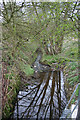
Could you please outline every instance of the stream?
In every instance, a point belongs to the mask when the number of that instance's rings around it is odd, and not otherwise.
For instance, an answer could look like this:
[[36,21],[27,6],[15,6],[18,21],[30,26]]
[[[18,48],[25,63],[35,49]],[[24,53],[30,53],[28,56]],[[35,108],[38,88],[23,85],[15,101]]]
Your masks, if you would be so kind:
[[[20,89],[20,90],[17,97],[17,101],[15,105],[14,114],[13,112],[12,118],[16,120],[19,119],[28,119],[33,120],[33,118],[38,120],[39,118],[40,120],[46,118],[50,119],[55,118],[59,118],[61,115],[65,107],[67,102],[66,99],[64,86],[63,73],[64,72],[57,70],[58,71],[54,71],[50,70],[45,72],[45,68],[46,69],[49,67],[45,65],[44,66],[39,63],[39,61],[41,58],[41,56],[39,55],[36,60],[34,64],[35,73],[36,71],[37,73],[38,71],[40,76],[40,78],[36,79],[27,80],[27,85],[26,89]],[[39,72],[40,71],[44,71],[43,72]]]

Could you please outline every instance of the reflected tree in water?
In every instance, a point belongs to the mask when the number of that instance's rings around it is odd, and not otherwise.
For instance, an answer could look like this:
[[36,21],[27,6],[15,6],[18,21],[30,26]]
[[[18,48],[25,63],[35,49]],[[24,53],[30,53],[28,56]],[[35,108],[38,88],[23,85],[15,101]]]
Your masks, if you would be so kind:
[[[59,71],[48,71],[50,72],[45,73],[47,72],[40,73],[40,82],[38,84],[27,89],[27,91],[25,95],[21,94],[20,93],[20,97],[18,97],[17,110],[17,115],[18,117],[25,118],[35,118],[37,119],[41,117],[44,118],[50,118],[48,119],[54,118],[58,118],[60,117],[62,112],[64,108],[66,103],[66,99],[62,96],[66,96],[65,95],[63,90],[61,90],[61,72]],[[19,114],[20,114],[19,111],[21,111],[21,106],[23,110],[24,109],[25,110],[21,113],[20,117]],[[23,101],[22,104],[18,102]]]

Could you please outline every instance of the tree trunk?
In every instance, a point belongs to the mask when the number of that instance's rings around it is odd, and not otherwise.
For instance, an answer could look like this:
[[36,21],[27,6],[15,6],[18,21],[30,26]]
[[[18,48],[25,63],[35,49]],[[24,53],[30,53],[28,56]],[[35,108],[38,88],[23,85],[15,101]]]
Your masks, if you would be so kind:
[[54,54],[53,49],[53,41],[51,37],[50,40],[51,48],[50,46],[51,50],[51,54],[53,55]]
[[55,41],[55,54],[57,54],[61,53],[63,42],[63,37],[64,39],[63,35],[61,35],[60,39]]

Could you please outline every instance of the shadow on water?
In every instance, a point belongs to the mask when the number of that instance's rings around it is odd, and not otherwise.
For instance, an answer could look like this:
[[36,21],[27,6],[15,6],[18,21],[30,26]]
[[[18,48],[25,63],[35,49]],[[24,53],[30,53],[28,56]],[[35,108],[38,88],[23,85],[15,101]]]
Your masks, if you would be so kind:
[[50,71],[48,72],[44,72],[40,73],[40,80],[36,82],[38,83],[36,84],[35,85],[35,81],[34,79],[34,84],[30,85],[28,85],[28,88],[24,91],[19,91],[19,93],[17,97],[17,101],[14,112],[13,117],[14,118],[16,119],[23,118],[21,119],[26,118],[33,118],[37,119],[46,118],[50,119],[54,118],[58,118],[60,117],[63,110],[66,104],[66,100],[64,86],[63,75],[62,71]]

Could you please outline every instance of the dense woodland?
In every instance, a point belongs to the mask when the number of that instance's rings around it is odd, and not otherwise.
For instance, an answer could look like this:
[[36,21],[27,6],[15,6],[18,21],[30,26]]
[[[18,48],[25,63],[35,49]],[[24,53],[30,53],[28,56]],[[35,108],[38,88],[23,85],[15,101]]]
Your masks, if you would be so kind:
[[[3,46],[6,52],[4,52],[7,61],[14,61],[14,64],[16,64],[18,68],[21,64],[31,65],[35,56],[34,53],[35,52],[37,48],[42,48],[45,54],[52,55],[57,55],[60,53],[61,53],[64,40],[65,36],[76,36],[78,33],[78,31],[77,26],[78,28],[77,21],[78,21],[77,16],[77,12],[75,9],[76,5],[77,7],[77,1],[76,3],[70,2],[66,3],[64,2],[60,3],[54,2],[56,3],[44,3],[46,2],[38,3],[25,3],[25,2],[18,4],[20,3],[16,3],[8,2],[7,5],[4,1],[3,4],[3,8],[2,12],[3,18]],[[50,48],[49,50],[47,49]]]
[[[3,95],[4,93],[3,102],[4,116],[8,116],[11,110],[12,108],[13,110],[12,103],[12,98],[14,102],[14,100],[20,85],[20,77],[21,75],[28,76],[32,75],[34,73],[34,69],[32,68],[32,64],[33,64],[39,52],[35,52],[40,49],[42,53],[42,57],[41,62],[47,64],[51,66],[55,63],[57,63],[57,65],[55,69],[59,66],[60,68],[64,68],[64,75],[66,79],[65,86],[69,86],[70,90],[71,90],[68,97],[70,98],[71,92],[72,94],[73,89],[79,81],[78,74],[78,36],[79,34],[78,11],[76,8],[80,3],[78,2],[24,2],[20,3],[12,2],[6,2],[8,3],[3,2],[2,7],[2,14],[1,12],[2,18],[2,40],[3,47],[2,45],[3,52],[2,57],[3,85],[5,86],[5,90],[3,87]],[[78,90],[75,96],[74,97],[78,96]],[[75,98],[74,98],[72,102],[74,103],[75,102]],[[14,94],[11,96],[12,92]],[[7,103],[10,101],[10,104]]]

